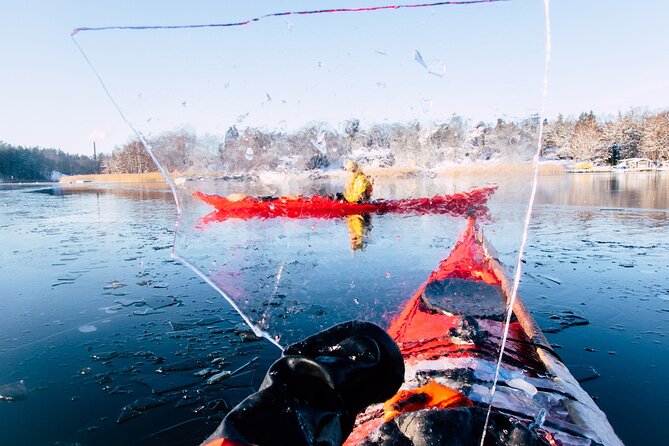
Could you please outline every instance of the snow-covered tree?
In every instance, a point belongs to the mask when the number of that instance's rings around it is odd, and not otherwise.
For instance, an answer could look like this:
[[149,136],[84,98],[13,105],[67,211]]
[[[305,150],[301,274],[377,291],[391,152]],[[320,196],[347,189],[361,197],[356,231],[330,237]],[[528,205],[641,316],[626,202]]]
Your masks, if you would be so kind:
[[669,160],[669,111],[665,111],[653,116],[646,117],[643,123],[643,129],[639,146],[639,153],[643,156],[655,161],[664,160]]
[[569,139],[570,150],[572,159],[576,161],[593,160],[600,159],[605,156],[605,151],[603,143],[603,132],[595,117],[594,112],[582,113],[574,126],[574,130]]
[[637,157],[643,129],[643,117],[631,111],[625,115],[619,114],[616,120],[607,122],[603,128],[603,137],[604,143],[607,147],[610,161],[612,165],[616,164],[618,160]]
[[570,138],[574,132],[575,123],[571,120],[567,120],[560,114],[555,121],[546,123],[544,127],[542,146],[543,152],[545,154],[552,152],[560,158],[565,158],[571,156]]

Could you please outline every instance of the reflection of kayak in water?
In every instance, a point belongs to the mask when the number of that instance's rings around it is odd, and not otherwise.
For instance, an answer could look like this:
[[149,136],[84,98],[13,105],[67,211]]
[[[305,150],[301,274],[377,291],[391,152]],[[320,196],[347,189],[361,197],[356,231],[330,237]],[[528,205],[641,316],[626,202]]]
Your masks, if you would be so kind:
[[[502,337],[507,298],[511,286],[499,263],[488,251],[476,223],[471,218],[467,228],[452,251],[413,296],[392,323],[388,331],[400,348],[405,364],[405,381],[398,393],[384,404],[373,405],[357,417],[356,427],[344,445],[479,444]],[[605,416],[565,367],[521,302],[517,299],[491,411],[486,444],[545,444],[550,445],[621,444]],[[363,443],[373,431],[372,437],[386,437],[387,442]]]
[[217,209],[203,219],[204,223],[227,220],[233,218],[239,219],[297,218],[336,218],[359,214],[384,214],[388,213],[411,214],[448,214],[462,216],[481,216],[487,212],[486,203],[490,195],[495,191],[497,187],[487,187],[449,195],[437,195],[431,198],[420,198],[396,200],[376,200],[366,203],[353,203],[333,197],[316,195],[308,197],[299,196],[295,197],[259,198],[248,196],[237,200],[233,200],[220,196],[196,192],[192,195]]

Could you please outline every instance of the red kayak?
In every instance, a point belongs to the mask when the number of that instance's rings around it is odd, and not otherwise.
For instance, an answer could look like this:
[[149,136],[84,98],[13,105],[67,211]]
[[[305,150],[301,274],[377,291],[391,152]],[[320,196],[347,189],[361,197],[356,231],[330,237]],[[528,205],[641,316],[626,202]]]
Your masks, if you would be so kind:
[[[404,384],[395,396],[383,404],[374,405],[358,416],[355,428],[344,445],[375,444],[479,444],[483,430],[461,421],[477,417],[481,427],[491,399],[491,390],[505,322],[507,304],[511,286],[500,264],[487,248],[481,231],[471,217],[467,227],[452,251],[405,305],[387,330],[400,347],[406,367]],[[605,416],[563,364],[518,298],[514,307],[505,351],[491,407],[486,444],[607,445],[622,445]],[[541,442],[524,440],[533,436]]]
[[401,214],[446,214],[460,216],[483,216],[487,211],[486,202],[498,187],[494,186],[448,195],[437,195],[431,198],[422,198],[395,200],[377,200],[367,203],[353,203],[331,197],[317,195],[311,196],[258,198],[247,196],[240,200],[230,200],[221,196],[196,192],[192,195],[217,209],[203,218],[201,223],[221,222],[232,218],[246,220],[256,218],[260,219],[281,218],[299,219],[310,218],[339,218],[351,215],[396,213]]

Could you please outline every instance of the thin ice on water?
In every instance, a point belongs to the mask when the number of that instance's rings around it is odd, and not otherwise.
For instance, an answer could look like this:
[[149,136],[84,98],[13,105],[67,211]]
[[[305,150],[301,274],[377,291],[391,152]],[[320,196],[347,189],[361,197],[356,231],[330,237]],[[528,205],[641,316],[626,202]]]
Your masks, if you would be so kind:
[[[80,37],[80,33],[86,31],[123,30],[140,30],[163,29],[204,28],[227,27],[237,27],[254,24],[266,18],[293,15],[315,15],[343,13],[353,13],[383,10],[388,10],[406,8],[426,8],[449,5],[454,6],[461,5],[468,5],[480,3],[490,3],[503,0],[482,0],[480,1],[464,1],[442,2],[383,6],[363,8],[337,9],[328,9],[308,11],[300,11],[269,14],[255,18],[235,23],[215,23],[199,25],[140,26],[124,27],[79,28],[73,33],[72,37],[75,43],[90,66],[93,70],[104,90],[114,105],[121,116],[133,131],[139,140],[144,144],[164,176],[172,190],[178,208],[179,218],[177,221],[175,231],[175,242],[173,246],[172,256],[191,268],[200,277],[225,297],[253,331],[256,336],[261,336],[280,347],[279,342],[280,338],[284,342],[289,342],[291,339],[287,336],[282,338],[278,332],[277,327],[283,327],[281,318],[297,318],[297,321],[307,320],[314,323],[308,330],[323,328],[323,324],[336,322],[333,318],[329,319],[322,316],[335,312],[323,307],[328,304],[333,308],[337,308],[339,314],[347,314],[343,312],[339,313],[341,309],[337,302],[328,302],[322,305],[316,298],[307,301],[307,303],[298,300],[301,298],[310,299],[313,297],[306,294],[311,292],[313,295],[314,289],[308,289],[306,281],[302,282],[303,278],[313,270],[313,278],[309,278],[309,286],[316,288],[320,285],[327,283],[329,294],[336,294],[342,291],[342,295],[341,302],[354,302],[356,306],[355,311],[357,316],[371,314],[370,312],[364,313],[373,305],[381,306],[376,303],[371,304],[363,299],[359,299],[360,295],[364,296],[369,294],[373,299],[375,293],[379,293],[383,294],[379,287],[375,288],[370,286],[364,290],[364,280],[358,279],[358,285],[362,291],[339,290],[337,282],[342,282],[341,277],[328,276],[328,280],[323,280],[323,274],[319,275],[317,262],[324,264],[332,259],[327,258],[327,251],[322,250],[318,251],[319,247],[318,242],[314,239],[321,238],[335,237],[341,234],[346,234],[350,228],[347,229],[347,224],[351,225],[350,221],[355,221],[355,214],[341,214],[335,224],[331,221],[321,222],[312,222],[304,223],[304,221],[292,222],[283,226],[275,220],[271,221],[263,222],[264,226],[252,218],[248,218],[249,221],[241,225],[239,221],[239,215],[236,215],[229,219],[223,218],[223,214],[220,209],[213,212],[214,217],[208,218],[207,223],[215,223],[219,224],[219,229],[220,233],[212,234],[215,229],[208,233],[212,244],[205,246],[212,249],[205,249],[203,255],[216,256],[221,251],[230,256],[227,260],[223,254],[220,255],[218,266],[211,267],[211,258],[206,259],[196,258],[190,253],[181,252],[177,253],[175,249],[177,242],[177,237],[180,233],[180,225],[187,221],[186,225],[188,231],[193,229],[190,224],[191,222],[183,218],[183,212],[189,213],[188,217],[190,218],[197,212],[196,209],[201,209],[203,205],[197,201],[193,199],[193,192],[196,185],[202,184],[206,184],[207,176],[197,169],[207,169],[211,166],[223,165],[223,161],[225,157],[232,158],[235,147],[228,146],[222,141],[222,137],[215,140],[215,144],[210,144],[213,149],[206,149],[217,153],[210,158],[214,161],[209,162],[209,158],[205,159],[196,159],[202,152],[198,152],[194,149],[193,153],[189,153],[190,161],[194,159],[203,163],[188,166],[193,169],[187,173],[180,173],[178,177],[172,173],[169,167],[169,163],[160,163],[161,157],[160,147],[151,140],[149,136],[152,129],[146,129],[142,126],[154,126],[159,119],[155,119],[150,125],[145,123],[140,119],[135,119],[132,114],[132,110],[128,110],[129,114],[125,114],[121,106],[121,96],[119,99],[112,97],[111,90],[107,88],[100,75],[93,64],[77,41]],[[235,188],[242,182],[251,177],[248,173],[244,171],[245,167],[252,166],[254,169],[259,170],[258,166],[272,165],[270,158],[278,152],[277,147],[284,148],[280,145],[293,136],[289,131],[284,131],[280,126],[278,132],[269,127],[269,132],[263,133],[260,131],[254,133],[253,128],[249,126],[247,135],[253,134],[255,141],[259,141],[266,137],[266,142],[255,144],[248,143],[250,136],[239,144],[239,166],[235,166],[234,170],[226,171],[228,167],[211,169],[218,169],[216,174],[220,176],[212,181],[225,177],[225,181],[232,180],[225,184],[229,185],[236,181],[240,181],[229,188],[231,189]],[[304,159],[309,162],[313,162],[316,165],[320,166],[321,160],[333,159],[336,155],[337,159],[344,157],[343,153],[341,141],[347,141],[346,138],[349,138],[349,144],[354,139],[354,135],[360,131],[357,124],[356,126],[341,132],[337,133],[337,130],[323,129],[324,128],[317,129],[302,140],[305,143],[298,148],[304,153],[300,153],[304,158],[300,159],[300,163]],[[428,83],[435,81],[434,77],[444,77],[446,72],[445,62],[441,61],[446,58],[440,59],[423,41],[409,47],[407,52],[402,53],[403,63],[406,59],[411,57],[411,49],[415,48],[413,56],[415,63],[410,68],[410,73],[415,76],[415,72],[428,79]],[[366,236],[373,227],[380,243],[387,243],[391,233],[394,229],[392,225],[393,218],[401,222],[409,221],[409,219],[399,220],[404,217],[403,212],[395,212],[396,215],[388,216],[381,212],[374,211],[373,220],[366,221],[362,220],[365,226],[360,232]],[[406,104],[411,110],[412,115],[427,119],[430,118],[429,113],[435,115],[439,105],[440,98],[432,91],[427,90],[415,97]],[[467,130],[464,126],[457,127],[457,123],[454,118],[449,125],[445,123],[441,133],[444,143],[448,149],[455,150],[454,147],[461,148],[464,139],[469,138]],[[259,85],[258,91],[259,99],[262,98],[262,106],[264,111],[272,110],[272,107],[279,107],[287,102],[278,90],[273,88],[263,88],[263,85]],[[227,104],[225,106],[235,110],[231,111],[236,114],[236,119],[230,119],[231,128],[237,131],[236,127],[258,118],[259,113],[255,111],[251,112],[246,109],[243,102],[238,109],[234,109],[234,104]],[[227,194],[232,194],[262,197],[263,200],[270,196],[278,196],[283,194],[284,190],[279,188],[275,189],[266,188],[244,189],[240,187],[243,190],[230,190],[226,191]],[[282,235],[287,241],[282,245],[284,238],[278,237],[270,243],[268,241],[265,246],[261,244],[266,240],[257,234],[262,233],[268,233],[270,238],[276,234],[271,231],[263,231],[269,227],[273,228],[277,232],[282,231],[289,232],[298,228],[301,230],[306,228],[303,234],[299,234],[296,238],[301,237],[298,242],[291,245],[291,235]],[[273,253],[268,257],[263,265],[252,264],[259,259],[250,257],[259,255],[250,251],[252,250],[245,250],[244,243],[250,246],[255,244],[261,248],[269,246],[271,248],[284,248],[283,252],[267,250]],[[182,95],[177,96],[177,100],[172,103],[182,114],[192,112],[196,108],[198,103],[194,98],[190,98],[187,93]],[[321,195],[332,194],[332,190],[318,183],[319,179],[308,178],[313,183],[309,185],[308,193],[314,196]],[[416,136],[416,140],[423,142],[433,140],[432,135],[425,136],[421,131],[420,125],[412,126],[400,127],[400,131],[413,132]],[[376,91],[388,92],[392,96],[394,86],[390,78],[374,79],[374,85],[385,88],[384,90],[378,89],[373,89]],[[399,272],[392,271],[393,285],[396,280],[399,286],[394,285],[398,295],[406,296],[411,290],[400,289],[403,284],[413,282],[403,282]],[[324,76],[324,72],[338,68],[324,57],[322,61],[319,54],[318,59],[317,67],[322,69],[318,71],[320,76]],[[228,276],[241,277],[235,285],[239,285],[241,292],[237,296],[233,296],[231,292],[231,285],[220,278],[228,278]],[[442,233],[442,239],[435,243],[431,243],[430,247],[434,253],[441,251],[443,255],[443,247],[449,244],[448,237],[444,237]],[[224,242],[221,242],[221,238],[216,239],[217,235],[223,232],[220,227],[233,227],[236,239],[230,238],[223,238]],[[451,186],[453,188],[446,191],[435,187],[429,192],[432,195],[416,195],[419,197],[431,197],[439,194],[450,195],[454,188],[456,193],[461,190]],[[384,57],[377,57],[376,60],[383,60],[382,63],[389,63],[394,61],[391,56],[388,56],[393,53],[384,49],[376,49],[376,53]],[[138,316],[146,316],[163,310],[152,307],[134,311],[133,315]],[[416,241],[430,243],[427,238],[432,237],[419,231],[412,231],[413,233],[408,235],[414,236]],[[392,202],[392,199],[397,197],[395,189],[400,187],[396,184],[392,184],[386,189],[390,198],[385,203]],[[385,125],[385,130],[393,128],[389,117],[386,117],[387,122],[379,122],[376,128],[383,130]],[[341,262],[351,263],[359,260],[367,253],[357,252],[350,262],[342,259],[344,256],[337,260]],[[297,194],[302,195],[305,191],[295,187],[288,190],[285,195]],[[299,216],[302,220],[316,219],[316,217],[310,215],[300,209]],[[351,153],[355,156],[365,157],[366,147],[357,148],[355,153]],[[452,131],[448,141],[446,141],[447,137],[443,135],[448,133],[454,126],[462,130],[461,133],[468,135],[463,136],[456,131]],[[264,288],[248,289],[250,284],[259,282],[263,281]],[[305,252],[312,257],[304,262],[295,264],[291,261],[297,259],[304,259]],[[471,211],[469,208],[466,212],[450,213],[443,213],[455,217],[461,217]],[[237,86],[233,83],[231,88],[229,83],[222,84],[223,90],[234,90]],[[360,242],[354,250],[364,251],[366,247],[365,242]],[[260,173],[268,176],[283,173],[281,172],[272,172],[271,169]],[[271,137],[277,134],[282,134],[285,136],[281,142]],[[269,204],[268,207],[272,216],[276,211],[273,204]],[[287,157],[282,155],[280,161],[284,162],[288,158],[295,153],[289,153]],[[373,48],[385,48],[384,43],[376,43]],[[213,248],[220,248],[222,244],[228,242],[235,246],[227,246],[217,250]],[[402,243],[407,243],[411,246],[410,242],[405,242],[410,239],[403,235],[401,239]],[[388,268],[383,268],[384,277],[391,277],[388,272]],[[289,102],[299,102],[299,97],[294,99],[289,96],[284,96],[289,98]],[[444,219],[434,217],[431,221],[439,222],[443,223]],[[381,286],[390,287],[391,280],[387,280]],[[340,276],[343,276],[350,271],[356,269],[352,268],[349,270],[344,270],[344,273],[339,272]],[[486,184],[475,183],[476,188],[490,185]],[[105,309],[111,312],[116,311],[116,307],[109,307]],[[413,217],[423,214],[417,213],[406,213]],[[204,225],[197,226],[191,225],[199,230],[203,230]],[[390,260],[391,256],[386,254],[383,260],[385,261]],[[240,132],[236,135],[244,134],[245,129],[239,128]],[[214,238],[219,242],[218,246],[213,246]],[[389,158],[395,155],[387,150]],[[298,245],[304,242],[304,247],[302,250]],[[429,219],[418,218],[413,219],[418,220],[426,221]],[[388,133],[382,136],[389,138],[390,130]],[[338,271],[336,262],[333,271]],[[295,290],[300,286],[306,290]],[[290,295],[291,299],[285,299],[285,295]],[[420,193],[426,193],[413,191],[409,194]],[[443,149],[435,143],[435,148]],[[257,186],[262,181],[258,181],[254,184]],[[276,279],[276,283],[272,284],[272,279]],[[421,148],[426,154],[429,151]],[[396,240],[400,240],[400,237],[396,235]],[[243,255],[249,256],[242,260]],[[303,156],[309,152],[309,157]],[[292,32],[297,35],[298,30]],[[404,199],[404,196],[399,196],[400,199]],[[455,218],[449,221],[456,222]],[[297,280],[295,277],[302,274]],[[431,157],[433,155],[429,154],[425,156]],[[457,64],[452,65],[457,69]],[[337,90],[338,95],[342,90]],[[395,246],[400,245],[400,243],[395,243]],[[238,271],[233,270],[238,266]],[[386,312],[383,316],[387,316],[387,308]],[[396,248],[391,245],[390,249]],[[425,264],[420,267],[426,268]],[[382,319],[378,316],[377,321]],[[291,293],[285,291],[290,289]],[[454,121],[455,124],[449,127]],[[452,59],[448,59],[450,64]],[[371,144],[367,142],[367,147]],[[200,151],[200,146],[196,148]],[[469,157],[469,153],[464,156]],[[207,238],[202,235],[202,239]],[[421,276],[421,281],[425,278]],[[298,336],[294,332],[293,336]],[[191,99],[189,102],[185,99]],[[210,170],[204,173],[210,173]],[[272,290],[273,284],[275,289]],[[346,294],[348,291],[351,295]],[[471,159],[475,159],[473,155]],[[334,185],[342,189],[338,185]],[[413,194],[410,198],[414,198]],[[348,248],[348,240],[346,248]],[[278,275],[275,271],[279,271]],[[321,292],[323,290],[315,290]],[[250,305],[248,301],[252,301]],[[377,315],[381,312],[377,311]],[[298,296],[293,296],[294,293]],[[337,179],[334,181],[341,181]],[[473,143],[472,146],[476,147]],[[426,264],[430,263],[425,261]],[[366,281],[371,282],[371,280]]]
[[[77,41],[78,33],[86,31],[171,29],[217,27],[230,27],[248,25],[266,18],[293,15],[304,15],[334,13],[353,13],[406,8],[423,8],[443,6],[469,5],[481,3],[492,3],[504,0],[473,0],[469,1],[454,1],[412,4],[392,5],[358,8],[313,10],[309,11],[299,11],[270,14],[235,23],[217,23],[196,25],[136,26],[120,26],[92,28],[86,27],[76,29],[71,36],[73,40],[96,76],[103,89],[121,116],[138,138],[145,146],[172,190],[177,206],[177,213],[181,216],[183,208],[174,180],[159,161],[150,143],[138,126],[134,124],[122,109],[119,102],[114,98],[94,65]],[[226,292],[209,277],[195,264],[177,253],[173,243],[172,256],[189,267],[224,296],[240,314],[253,330],[256,335],[264,337],[278,345],[275,335],[271,335],[254,323],[240,306],[229,298]],[[436,61],[428,64],[419,51],[415,50],[414,59],[430,74],[442,76],[445,70],[442,62]],[[318,152],[324,155],[331,151],[336,151],[336,144],[331,147],[324,133],[320,133],[309,142]],[[244,152],[244,158],[248,161],[253,161],[265,155],[256,148],[247,147]],[[418,101],[423,113],[427,113],[433,106],[431,97],[423,97]],[[179,229],[180,217],[176,220],[175,231],[175,242]],[[249,112],[241,114],[238,120],[238,125],[248,116]],[[265,91],[265,101],[270,102],[273,98]],[[179,102],[184,108],[188,105],[187,101],[183,100]],[[219,153],[226,149],[224,145],[219,144]],[[376,50],[379,54],[386,55],[386,50]]]

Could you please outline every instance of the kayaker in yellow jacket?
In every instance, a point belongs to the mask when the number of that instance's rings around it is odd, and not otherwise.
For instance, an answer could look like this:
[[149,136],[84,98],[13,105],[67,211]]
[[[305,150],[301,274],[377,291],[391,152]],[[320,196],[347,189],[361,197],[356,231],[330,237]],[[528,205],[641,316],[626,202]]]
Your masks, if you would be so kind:
[[351,173],[344,189],[344,197],[346,201],[354,203],[363,203],[368,202],[371,197],[373,190],[373,184],[371,180],[362,170],[356,162],[352,161],[348,161],[344,169]]

